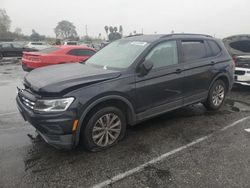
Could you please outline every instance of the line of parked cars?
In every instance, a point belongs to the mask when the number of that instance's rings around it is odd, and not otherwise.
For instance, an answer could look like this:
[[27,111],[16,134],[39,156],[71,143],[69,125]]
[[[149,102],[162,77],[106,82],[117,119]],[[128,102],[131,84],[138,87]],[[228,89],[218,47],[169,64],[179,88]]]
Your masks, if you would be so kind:
[[73,42],[62,45],[54,46],[49,45],[44,42],[30,42],[26,45],[22,45],[16,42],[0,42],[0,60],[7,57],[14,58],[22,58],[22,67],[24,71],[30,71],[36,68],[51,65],[68,63],[83,62],[93,55],[97,51],[93,48],[82,45],[77,45]]
[[22,64],[23,70],[28,71],[30,71],[36,68],[50,65],[61,64],[70,63],[83,62],[96,53],[95,49],[83,46],[75,45],[62,45],[60,46],[55,46],[48,48],[35,52],[24,52],[23,55],[22,60]]

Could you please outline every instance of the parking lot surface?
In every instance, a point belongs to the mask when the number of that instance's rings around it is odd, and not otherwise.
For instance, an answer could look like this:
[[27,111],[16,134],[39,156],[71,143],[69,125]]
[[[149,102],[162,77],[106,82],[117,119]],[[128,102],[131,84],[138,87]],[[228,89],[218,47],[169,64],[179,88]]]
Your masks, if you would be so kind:
[[144,122],[128,129],[125,139],[115,146],[105,151],[90,153],[81,148],[70,151],[58,150],[48,145],[38,136],[33,127],[22,119],[17,110],[15,102],[16,86],[22,86],[22,79],[25,74],[19,64],[0,65],[0,183],[0,187],[109,187],[226,187],[250,187],[250,134],[248,130],[250,126],[250,88],[244,87],[235,87],[228,96],[223,108],[217,112],[209,112],[200,104],[189,106]]

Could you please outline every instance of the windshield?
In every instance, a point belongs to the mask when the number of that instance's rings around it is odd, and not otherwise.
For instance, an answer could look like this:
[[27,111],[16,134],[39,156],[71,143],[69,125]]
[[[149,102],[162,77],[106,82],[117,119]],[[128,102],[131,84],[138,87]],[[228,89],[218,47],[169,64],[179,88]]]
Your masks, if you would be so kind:
[[129,67],[140,54],[149,44],[146,42],[131,41],[125,40],[119,40],[114,42],[113,42],[98,52],[96,54],[86,61],[86,63],[91,64],[102,66],[105,68],[110,68],[108,67],[115,68],[125,68]]

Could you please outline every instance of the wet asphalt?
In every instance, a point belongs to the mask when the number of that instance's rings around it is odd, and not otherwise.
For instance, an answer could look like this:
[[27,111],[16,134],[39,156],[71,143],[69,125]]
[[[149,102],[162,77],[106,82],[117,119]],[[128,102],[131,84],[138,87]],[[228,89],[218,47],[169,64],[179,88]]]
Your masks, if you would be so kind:
[[151,188],[166,187],[250,187],[250,133],[244,130],[250,127],[250,118],[224,130],[223,128],[245,117],[250,116],[250,88],[244,87],[235,87],[228,96],[223,108],[217,112],[209,112],[200,104],[189,106],[144,122],[133,127],[129,127],[125,138],[117,145],[107,150],[96,153],[90,153],[81,148],[70,151],[58,150],[48,145],[38,136],[33,127],[22,119],[17,110],[15,102],[16,86],[22,86],[22,79],[25,74],[19,64],[0,65],[0,187],[91,187],[109,179],[121,173],[125,173],[132,169],[148,162],[153,159],[190,143],[200,138],[210,136],[203,141],[181,150],[153,164],[147,166],[141,170],[109,185],[106,187],[147,187]]

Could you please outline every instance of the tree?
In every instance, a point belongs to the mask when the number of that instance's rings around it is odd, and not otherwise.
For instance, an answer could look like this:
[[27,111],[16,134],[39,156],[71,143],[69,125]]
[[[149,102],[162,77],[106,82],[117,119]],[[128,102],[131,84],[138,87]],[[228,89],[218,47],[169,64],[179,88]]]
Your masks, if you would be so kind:
[[14,33],[19,36],[22,35],[22,29],[18,27],[16,29],[15,27]]
[[107,26],[104,27],[104,28],[107,35],[108,36],[109,27]]
[[114,32],[114,30],[112,26],[109,27],[109,32],[112,33]]
[[61,20],[63,21],[59,22],[54,30],[54,31],[56,35],[56,37],[60,37],[64,39],[71,39],[79,37],[77,36],[76,27],[72,24],[74,23],[65,20]]
[[46,39],[45,38],[45,36],[43,35],[41,35],[38,33],[33,29],[32,30],[32,34],[30,35],[30,39],[34,41],[38,41]]
[[0,35],[3,35],[7,33],[7,31],[8,33],[11,25],[11,21],[9,17],[4,9],[0,9]]
[[109,41],[112,41],[122,38],[122,34],[120,32],[121,31],[123,30],[119,28],[119,32],[118,31],[118,29],[115,25],[115,27],[111,26],[107,27],[109,26],[105,26],[104,28],[107,35]]
[[119,27],[119,32],[122,36],[123,34],[123,28],[121,24]]

